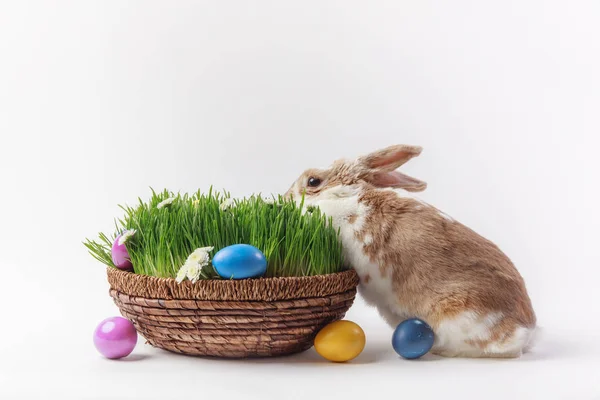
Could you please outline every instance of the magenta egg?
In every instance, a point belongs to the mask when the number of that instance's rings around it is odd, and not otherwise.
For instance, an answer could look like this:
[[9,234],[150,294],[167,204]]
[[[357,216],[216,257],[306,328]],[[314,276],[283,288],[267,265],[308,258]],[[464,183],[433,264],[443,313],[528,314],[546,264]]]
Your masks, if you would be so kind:
[[113,244],[111,253],[113,262],[116,267],[120,269],[127,270],[132,268],[133,266],[130,260],[130,257],[126,247],[125,243],[120,244],[120,239],[122,235],[118,235]]
[[99,324],[94,332],[94,344],[97,350],[105,357],[111,359],[118,359],[128,356],[133,350],[137,343],[137,332],[133,324],[125,318],[116,316],[105,319]]

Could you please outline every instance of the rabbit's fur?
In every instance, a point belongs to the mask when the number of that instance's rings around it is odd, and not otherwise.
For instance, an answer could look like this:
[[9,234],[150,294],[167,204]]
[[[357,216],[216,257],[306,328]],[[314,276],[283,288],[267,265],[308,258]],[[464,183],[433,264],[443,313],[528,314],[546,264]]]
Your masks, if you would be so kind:
[[395,170],[404,163],[421,152],[421,147],[398,145],[380,150],[353,161],[339,160],[327,169],[310,169],[304,172],[288,191],[286,196],[299,200],[304,192],[306,206],[318,206],[327,216],[332,217],[334,225],[339,228],[346,262],[357,271],[361,281],[359,291],[367,302],[377,307],[380,313],[392,327],[396,327],[402,320],[413,317],[421,318],[431,326],[435,333],[433,353],[445,356],[488,357],[519,357],[528,346],[536,325],[536,318],[522,278],[508,257],[494,244],[435,208],[415,198],[411,192],[425,190],[425,183]]

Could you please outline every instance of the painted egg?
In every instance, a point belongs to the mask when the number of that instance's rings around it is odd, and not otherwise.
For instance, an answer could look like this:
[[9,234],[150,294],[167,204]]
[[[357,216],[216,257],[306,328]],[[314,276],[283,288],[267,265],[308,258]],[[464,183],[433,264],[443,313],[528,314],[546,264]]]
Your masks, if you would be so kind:
[[264,255],[260,250],[253,246],[245,244],[235,244],[222,249],[215,254],[212,260],[213,267],[220,276],[225,279],[243,279],[263,276],[266,271],[267,267],[267,261]]
[[331,323],[326,326],[316,335],[314,343],[315,349],[322,357],[330,361],[337,362],[345,362],[353,359],[359,355],[363,350],[365,346],[366,340],[364,332],[360,326],[351,321],[346,320],[342,320]]
[[397,353],[404,358],[409,359],[417,359],[429,352],[433,345],[434,341],[434,333],[430,326],[425,322],[419,319],[413,318],[404,321],[398,325],[393,334],[392,341],[392,346]]
[[127,270],[132,268],[133,266],[130,260],[130,257],[126,247],[126,245],[122,239],[123,234],[117,236],[114,242],[111,250],[112,260],[115,266],[120,269]]
[[136,346],[138,337],[137,332],[133,324],[128,320],[119,316],[105,319],[99,324],[94,332],[93,340],[96,348],[104,357],[111,359],[118,359],[128,356]]

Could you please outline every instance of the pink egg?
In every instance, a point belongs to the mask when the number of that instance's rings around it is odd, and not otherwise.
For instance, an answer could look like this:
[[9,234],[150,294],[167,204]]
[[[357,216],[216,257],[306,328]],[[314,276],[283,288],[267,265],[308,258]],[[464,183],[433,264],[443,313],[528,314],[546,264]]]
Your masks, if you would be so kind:
[[111,359],[118,359],[128,356],[133,350],[137,343],[137,332],[134,326],[129,320],[118,316],[105,319],[99,324],[94,332],[94,344],[97,350],[105,357]]
[[125,243],[119,245],[119,241],[122,235],[118,235],[113,244],[111,253],[113,262],[117,268],[125,270],[132,269],[133,266],[130,260],[130,257],[126,247]]

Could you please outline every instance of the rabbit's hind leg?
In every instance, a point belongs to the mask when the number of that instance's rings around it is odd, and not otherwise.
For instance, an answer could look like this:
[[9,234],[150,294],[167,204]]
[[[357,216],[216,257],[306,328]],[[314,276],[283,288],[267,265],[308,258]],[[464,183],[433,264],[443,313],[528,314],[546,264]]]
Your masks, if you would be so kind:
[[431,353],[447,357],[502,358],[512,358],[519,357],[530,342],[534,330],[520,325],[516,321],[497,312],[481,315],[472,311],[466,311],[452,318],[445,319],[439,322],[435,328],[435,341]]

